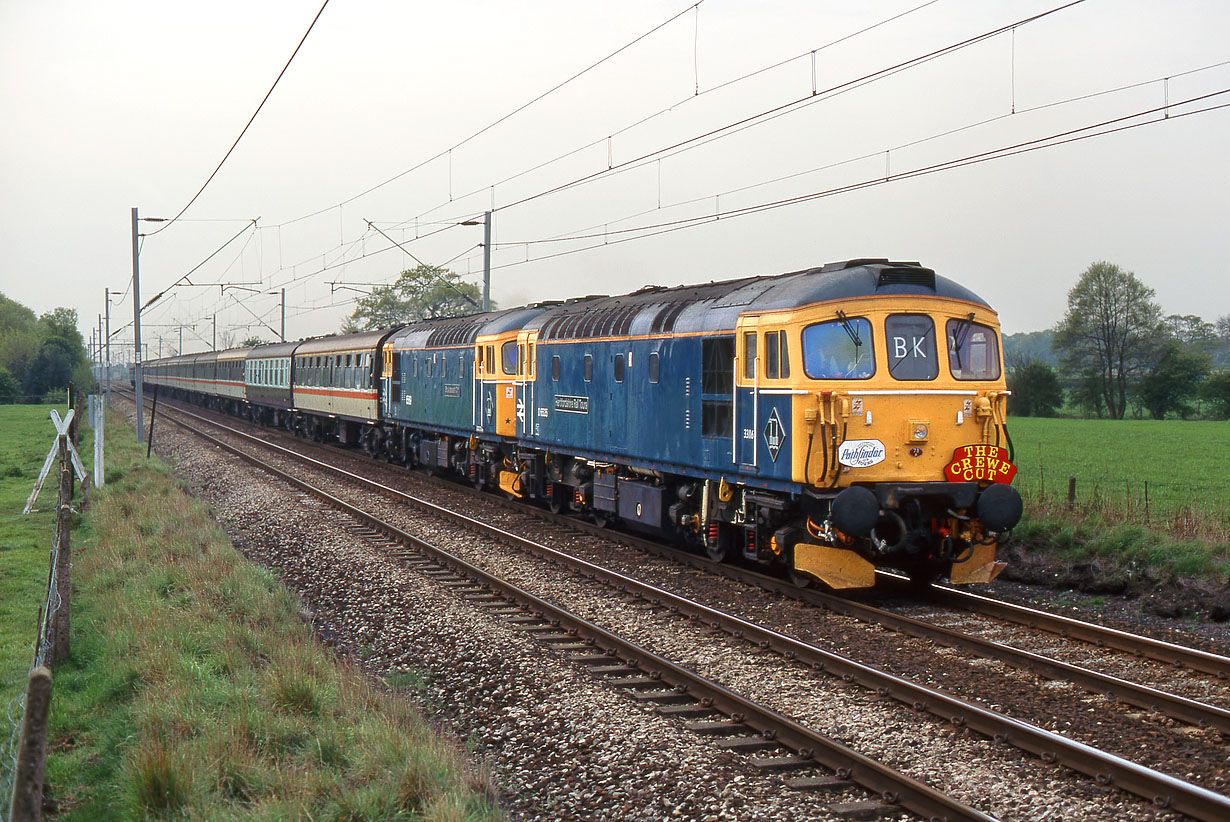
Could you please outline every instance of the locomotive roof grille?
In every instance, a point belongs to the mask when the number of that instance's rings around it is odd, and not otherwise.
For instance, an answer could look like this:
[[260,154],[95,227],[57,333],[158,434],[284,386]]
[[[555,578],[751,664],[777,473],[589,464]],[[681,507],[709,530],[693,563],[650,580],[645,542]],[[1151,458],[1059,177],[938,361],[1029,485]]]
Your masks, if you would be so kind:
[[920,267],[894,267],[881,269],[877,281],[876,288],[892,285],[913,285],[927,288],[932,291],[936,291],[936,276],[934,270]]

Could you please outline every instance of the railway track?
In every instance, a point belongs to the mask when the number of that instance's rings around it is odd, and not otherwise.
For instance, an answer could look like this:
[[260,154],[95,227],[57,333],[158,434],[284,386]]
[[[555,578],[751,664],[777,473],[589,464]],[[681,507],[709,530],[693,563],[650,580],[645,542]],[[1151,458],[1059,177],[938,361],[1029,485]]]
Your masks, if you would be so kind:
[[[1055,762],[1094,777],[1099,784],[1113,784],[1168,808],[1202,819],[1221,819],[1230,813],[1230,804],[1223,796],[971,704],[875,670],[790,637],[588,563],[582,562],[472,519],[466,526],[572,567],[576,572],[602,580],[658,608],[665,608],[804,665],[874,689],[877,693],[1025,750],[1050,762]],[[817,755],[818,743],[794,727],[772,725],[776,720],[766,714],[749,721],[752,709],[712,685],[670,678],[674,692],[698,693],[728,716],[737,715],[753,734],[741,745],[760,745],[770,738],[791,743],[785,747],[845,772],[876,793],[901,800],[903,806],[917,813],[935,816],[932,797],[916,793],[916,786],[894,787],[878,780],[887,778],[870,770],[857,772],[850,764],[833,764]],[[603,652],[652,662],[648,675],[624,677],[631,682],[661,682],[663,676],[682,677],[667,660],[660,660],[640,649],[619,646],[600,633],[587,633],[586,642],[603,643]],[[403,501],[431,507],[438,515],[458,516],[363,477],[299,455],[259,438],[230,429],[234,434],[328,470]],[[1191,705],[1135,690],[1129,698],[1165,702],[1186,721],[1224,727],[1225,717],[1209,706]],[[837,610],[864,606],[811,591],[793,592]],[[973,639],[914,625],[910,628],[951,644],[971,645]],[[552,615],[546,623],[567,624],[579,636],[591,628],[580,618]],[[1064,676],[1083,676],[1044,660],[1032,662]],[[403,540],[403,534],[390,526],[369,520],[369,526]],[[878,624],[891,617],[904,627],[910,620],[892,615],[874,615]],[[723,721],[702,727],[725,731],[735,723]],[[469,565],[459,572],[467,579],[482,579]],[[536,599],[521,601],[533,609],[543,608]],[[241,450],[212,438],[222,447],[237,453]],[[1101,690],[1107,683],[1099,681],[1085,686]],[[503,590],[499,596],[516,600],[520,597]],[[757,583],[785,587],[781,581],[761,582]],[[252,462],[261,462],[250,455],[240,455]],[[281,475],[277,468],[261,467]],[[197,416],[213,425],[219,423]]]
[[[474,489],[449,483],[449,490],[559,523],[565,521],[568,527],[735,580],[867,623],[935,642],[1053,680],[1067,681],[1089,692],[1191,725],[1230,733],[1230,710],[1061,660],[904,615],[856,599],[798,587],[779,578],[725,563],[716,563],[692,553],[637,536],[617,532],[508,501]],[[1230,669],[1230,658],[1212,653],[1008,603],[934,584],[923,593],[929,602],[962,611],[968,611],[1094,645],[1225,679]],[[901,576],[881,574],[886,583],[899,586],[907,582]],[[208,424],[223,425],[214,419],[179,409]],[[224,425],[229,430],[261,442],[267,441]],[[349,454],[335,449],[327,449],[330,458]],[[374,464],[360,457],[352,457],[364,468]],[[333,471],[335,466],[321,462],[321,466]],[[396,491],[377,484],[383,490]]]

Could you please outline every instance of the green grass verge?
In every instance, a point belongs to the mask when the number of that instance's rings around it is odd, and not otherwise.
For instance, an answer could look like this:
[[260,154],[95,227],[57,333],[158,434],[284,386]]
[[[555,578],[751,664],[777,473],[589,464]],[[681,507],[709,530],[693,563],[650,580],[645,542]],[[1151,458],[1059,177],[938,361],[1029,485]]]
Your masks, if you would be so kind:
[[[152,818],[365,820],[369,819],[498,820],[489,788],[455,744],[441,740],[406,701],[377,687],[360,671],[326,652],[299,618],[297,602],[270,573],[246,561],[162,462],[146,459],[126,427],[108,425],[108,486],[96,495],[85,522],[73,534],[72,657],[54,671],[50,749],[46,773],[65,820]],[[51,424],[19,407],[1,408],[0,469],[15,464],[22,475],[0,478],[5,512],[0,580],[0,647],[6,696],[24,686],[38,606],[46,579],[51,516],[14,520],[51,440]]]

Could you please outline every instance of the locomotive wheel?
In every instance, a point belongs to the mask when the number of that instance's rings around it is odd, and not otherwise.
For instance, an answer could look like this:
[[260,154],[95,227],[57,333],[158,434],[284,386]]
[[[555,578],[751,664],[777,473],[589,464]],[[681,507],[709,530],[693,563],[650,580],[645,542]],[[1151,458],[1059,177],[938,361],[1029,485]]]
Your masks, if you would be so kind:
[[606,528],[610,523],[611,517],[608,513],[595,510],[591,512],[592,519],[595,525],[600,528]]
[[814,583],[816,579],[805,573],[797,571],[792,568],[787,570],[787,576],[789,580],[795,587],[802,588],[810,588]]
[[729,554],[729,545],[727,541],[720,539],[714,543],[705,542],[705,553],[708,558],[715,562],[725,562]]
[[546,500],[547,509],[553,514],[559,514],[564,510],[565,506],[564,501],[560,499],[558,493],[552,495]]
[[920,591],[928,587],[943,575],[945,569],[935,564],[921,564],[904,570],[909,579],[909,585],[912,590]]

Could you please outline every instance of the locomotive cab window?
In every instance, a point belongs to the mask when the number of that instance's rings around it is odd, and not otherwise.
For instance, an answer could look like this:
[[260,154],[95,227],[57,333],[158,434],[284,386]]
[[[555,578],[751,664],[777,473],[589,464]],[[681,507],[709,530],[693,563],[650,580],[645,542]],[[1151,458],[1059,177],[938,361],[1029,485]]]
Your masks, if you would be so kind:
[[757,334],[754,332],[746,332],[744,335],[743,368],[744,378],[750,380],[756,377],[758,368],[756,360],[757,356]]
[[870,321],[860,317],[843,317],[836,320],[815,324],[804,328],[802,335],[803,371],[809,379],[868,379],[875,373],[874,352]]
[[931,380],[937,377],[938,369],[934,323],[930,316],[918,314],[895,314],[888,317],[885,322],[885,331],[889,372],[894,379],[905,381],[914,380]]
[[513,341],[505,342],[501,347],[501,365],[503,374],[507,376],[515,376],[518,372],[519,346]]
[[972,315],[966,319],[949,319],[946,325],[949,365],[952,376],[959,380],[994,380],[1000,377],[1000,361],[996,332],[989,327],[973,322]]

